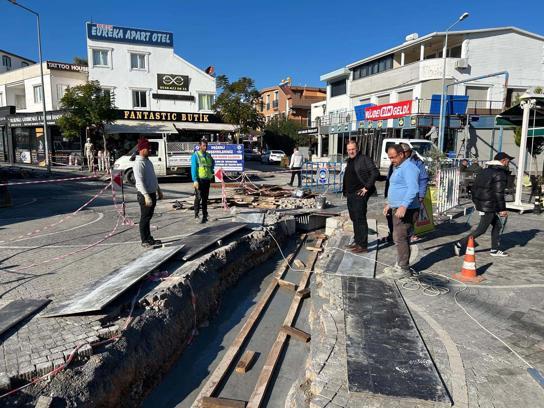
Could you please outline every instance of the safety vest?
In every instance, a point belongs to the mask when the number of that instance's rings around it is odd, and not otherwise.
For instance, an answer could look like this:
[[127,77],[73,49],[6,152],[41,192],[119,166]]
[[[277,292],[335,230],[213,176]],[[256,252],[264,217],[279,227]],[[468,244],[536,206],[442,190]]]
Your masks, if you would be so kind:
[[212,170],[213,161],[211,155],[207,153],[203,155],[201,151],[196,152],[198,164],[198,178],[201,179],[208,179],[208,180],[213,178],[213,168]]

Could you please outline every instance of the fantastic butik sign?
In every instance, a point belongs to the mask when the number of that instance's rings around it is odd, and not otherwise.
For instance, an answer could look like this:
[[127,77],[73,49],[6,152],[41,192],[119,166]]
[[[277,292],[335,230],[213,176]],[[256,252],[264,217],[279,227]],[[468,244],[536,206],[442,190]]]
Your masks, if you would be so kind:
[[87,23],[87,38],[96,41],[102,41],[119,43],[138,44],[167,47],[173,47],[173,34],[168,32],[155,31],[143,29],[122,27],[110,25],[93,23]]
[[367,107],[365,110],[365,120],[370,120],[374,121],[391,119],[403,117],[411,114],[412,110],[412,100],[393,103]]

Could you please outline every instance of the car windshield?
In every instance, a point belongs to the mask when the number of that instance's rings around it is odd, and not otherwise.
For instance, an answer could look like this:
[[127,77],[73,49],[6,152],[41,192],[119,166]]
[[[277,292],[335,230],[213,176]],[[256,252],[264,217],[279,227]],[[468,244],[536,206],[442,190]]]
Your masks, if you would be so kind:
[[428,156],[432,147],[432,143],[428,142],[411,142],[412,147],[416,152],[422,156]]

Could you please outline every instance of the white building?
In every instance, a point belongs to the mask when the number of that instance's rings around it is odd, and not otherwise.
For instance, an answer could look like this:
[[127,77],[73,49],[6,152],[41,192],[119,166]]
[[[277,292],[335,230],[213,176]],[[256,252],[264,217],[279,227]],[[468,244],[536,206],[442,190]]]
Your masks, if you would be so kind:
[[35,61],[17,55],[0,49],[0,74],[9,71],[18,69],[26,67],[30,65],[35,64]]
[[60,130],[56,125],[56,121],[60,116],[60,101],[68,87],[83,84],[87,81],[87,67],[71,64],[47,61],[43,65],[45,93],[42,89],[39,63],[0,73],[0,161],[31,163],[38,163],[44,160],[43,126],[43,98],[45,98],[49,134],[51,143],[51,150],[54,160],[56,156],[63,156],[66,151],[79,150],[79,140],[74,141],[77,146],[63,140]]
[[[343,155],[345,138],[365,135],[380,139],[384,137],[424,137],[433,125],[438,126],[437,96],[441,94],[445,32],[436,32],[420,37],[412,33],[402,44],[350,64],[342,68],[321,76],[321,80],[327,82],[327,103],[326,114],[320,118],[322,133],[329,140],[324,149],[330,156]],[[513,103],[517,96],[529,88],[544,85],[544,37],[512,26],[487,29],[449,32],[446,65],[446,84],[467,80],[468,82],[448,87],[450,95],[463,96],[464,104],[454,102],[454,113],[449,117],[446,138],[447,150],[464,155],[464,148],[469,144],[471,155],[488,160],[496,150],[503,150],[512,154],[516,152],[511,129],[504,129],[495,125],[495,115]],[[380,105],[413,100],[410,113],[402,120],[386,118],[380,122],[364,121],[362,105]],[[471,78],[497,73],[505,70],[509,76],[502,75],[471,81]],[[372,146],[381,145],[380,140]],[[373,147],[369,153],[376,153]]]

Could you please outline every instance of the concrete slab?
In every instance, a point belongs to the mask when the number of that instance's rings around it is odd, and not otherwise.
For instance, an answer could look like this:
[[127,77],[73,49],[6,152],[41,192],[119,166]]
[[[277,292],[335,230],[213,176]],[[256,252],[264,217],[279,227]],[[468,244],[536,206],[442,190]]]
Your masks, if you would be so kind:
[[244,223],[228,222],[213,225],[202,229],[182,239],[182,241],[185,246],[182,255],[184,261],[188,261],[197,254],[215,244],[219,241],[240,230],[248,226]]
[[10,302],[0,309],[0,335],[31,315],[50,302],[50,299],[18,299]]

